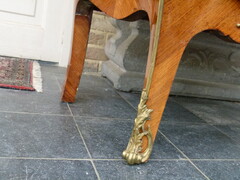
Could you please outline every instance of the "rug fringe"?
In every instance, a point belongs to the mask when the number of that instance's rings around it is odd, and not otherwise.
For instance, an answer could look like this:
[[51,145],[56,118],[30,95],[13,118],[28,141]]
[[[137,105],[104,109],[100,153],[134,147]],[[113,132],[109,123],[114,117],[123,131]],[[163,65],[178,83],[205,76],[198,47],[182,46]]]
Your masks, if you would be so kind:
[[42,79],[41,72],[41,68],[38,62],[36,61],[34,61],[33,64],[32,75],[33,75],[32,79],[33,87],[37,92],[43,92],[42,85]]

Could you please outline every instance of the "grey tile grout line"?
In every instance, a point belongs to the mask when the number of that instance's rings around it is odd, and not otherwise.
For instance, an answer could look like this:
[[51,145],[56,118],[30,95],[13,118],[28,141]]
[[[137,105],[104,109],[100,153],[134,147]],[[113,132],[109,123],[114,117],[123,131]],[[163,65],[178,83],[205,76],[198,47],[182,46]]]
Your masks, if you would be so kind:
[[[118,95],[116,91],[115,90],[116,95],[104,95],[104,94],[101,96],[106,97],[110,97],[118,99],[122,99],[123,98],[119,96],[119,93]],[[102,97],[98,95],[97,94],[84,92],[79,91],[82,95],[95,96]]]
[[[116,95],[110,95],[111,97],[120,98],[122,98],[118,96],[120,95],[114,90],[114,88],[107,83],[108,86],[110,86],[106,88],[111,88]],[[62,91],[62,87],[59,81],[61,80],[57,78],[55,74],[54,76],[57,82],[59,88],[61,92]],[[81,93],[83,94],[92,96],[96,96],[96,94],[84,92]],[[81,85],[81,78],[80,80],[80,87]],[[101,77],[100,75],[99,77]]]
[[[126,162],[125,160],[121,158],[122,159],[101,159],[95,158],[97,159],[85,158],[87,159],[81,158],[50,158],[44,157],[46,158],[30,157],[0,157],[0,159],[5,159],[22,160],[41,160],[58,161],[92,161],[90,160],[97,161],[117,161]],[[189,160],[185,159],[181,158],[183,159],[150,159],[147,161],[187,161]]]
[[[78,126],[75,118],[69,105],[69,103],[67,103],[67,106],[74,121],[75,125],[82,140],[86,150],[87,150],[87,152],[90,158],[90,161],[93,167],[95,173],[98,179],[99,180],[101,180],[100,176],[94,163],[90,152],[88,148],[84,138]],[[59,81],[57,80],[58,86],[61,92],[61,89]],[[56,80],[57,78],[55,75]]]
[[62,89],[60,85],[60,83],[57,78],[55,74],[54,73],[54,77],[57,82],[59,90],[61,91]]
[[129,104],[136,112],[137,110],[137,108],[136,108],[125,98],[117,91],[116,92],[123,100],[127,102],[127,104]]
[[92,159],[88,159],[86,158],[87,159],[83,159],[81,158],[82,159],[74,158],[50,158],[44,157],[46,158],[30,157],[0,157],[0,159],[5,159],[20,160],[42,160],[57,161],[89,161]]
[[208,124],[211,126],[216,129],[216,130],[220,132],[229,138],[233,141],[238,144],[240,144],[237,140],[233,139],[231,138],[233,137],[231,137],[220,129],[211,124]]
[[172,100],[172,101],[180,106],[189,112],[193,115],[207,123],[208,123],[208,122],[201,118],[196,114],[194,113],[184,106],[177,101],[173,99]]
[[118,120],[122,121],[129,120],[133,120],[129,118],[123,118],[109,117],[94,116],[73,116],[76,118],[96,118],[108,120],[112,119],[113,120]]
[[[122,118],[113,118],[115,117],[111,118],[105,117],[89,116],[74,116],[69,105],[69,103],[67,103],[68,107],[71,112],[71,115],[69,116],[78,117],[84,117],[95,118],[110,119],[117,119],[115,120],[119,119],[119,120]],[[59,89],[61,90],[60,83],[57,78],[58,77],[54,76],[56,78]],[[126,100],[121,97],[121,95],[119,95],[119,93],[115,91],[116,93],[119,97],[116,98],[122,99],[126,101]],[[124,118],[124,120],[125,120],[133,120],[129,118],[129,119],[128,118]],[[82,93],[82,94],[93,95],[95,94]],[[106,81],[105,79],[104,81]]]
[[117,96],[121,96],[119,97],[121,98],[127,102],[131,107],[137,111],[137,108],[136,108],[126,99],[117,91],[119,90],[114,89],[114,88],[113,84],[110,84],[112,83],[108,80],[106,79],[108,78],[103,78],[104,81],[110,86],[111,86],[112,89],[113,87],[114,92],[119,95]]
[[222,125],[220,124],[210,123],[206,121],[201,117],[200,117],[196,114],[184,106],[182,105],[178,102],[174,100],[173,101],[182,107],[186,110],[188,111],[198,118],[204,121],[207,125],[212,126],[212,127],[226,136],[236,143],[239,144],[239,142],[233,139],[231,138],[233,137],[231,137],[227,134],[218,128],[214,126],[218,125]]
[[[70,114],[71,114],[76,126],[80,136],[82,140],[86,150],[87,150],[88,154],[90,158],[90,161],[94,169],[96,175],[98,179],[99,180],[101,180],[100,176],[94,163],[90,152],[88,148],[84,138],[78,126],[75,118],[69,105],[69,103],[67,103],[68,108],[70,112]],[[56,75],[55,77],[57,81],[58,85],[58,86],[61,92],[60,82],[58,81]]]
[[208,123],[200,122],[179,122],[175,121],[161,120],[159,127],[162,123],[166,124],[171,125],[205,125]]
[[[108,96],[115,98],[122,99],[122,98],[118,93],[115,89],[114,91],[114,88],[107,83],[110,89],[111,88],[115,94],[111,95],[103,95],[106,97],[110,97]],[[91,96],[100,96],[93,93],[81,92],[81,94]],[[61,92],[62,90],[62,89],[60,85],[60,83],[56,76],[55,77],[57,81],[58,86],[60,89]],[[81,87],[81,83],[80,81],[80,85]],[[101,77],[100,75],[99,77]],[[78,92],[80,92],[79,90]]]
[[[77,127],[79,133],[83,141],[83,142],[91,160],[90,160],[97,176],[98,178],[99,180],[100,178],[100,177],[95,165],[93,161],[92,157],[88,148],[81,132],[76,122],[76,120],[73,114],[69,105],[69,103],[67,103],[67,105],[72,116]],[[185,156],[188,161],[207,179],[210,180],[194,163],[179,149],[163,134],[159,131],[176,149],[181,152],[183,156]],[[137,110],[128,100],[123,97],[116,91],[115,91],[120,97],[121,98],[130,105],[133,109],[137,111]],[[59,84],[58,80],[57,79],[58,85],[58,86],[61,90],[61,88]],[[108,82],[107,82],[108,84],[110,83]],[[56,76],[55,77],[57,80]]]
[[54,116],[67,117],[73,117],[73,116],[77,118],[96,118],[107,119],[120,120],[124,121],[125,120],[133,120],[129,118],[123,118],[109,117],[93,116],[78,116],[80,115],[75,116],[70,114],[69,115],[59,114],[53,114],[45,113],[47,114],[39,113],[24,112],[8,111],[1,111],[0,109],[0,113],[16,114],[32,115],[50,116]]
[[[189,109],[183,105],[181,104],[177,101],[176,101],[173,99],[174,102],[186,110],[199,119],[203,120],[206,124],[211,125],[218,125],[216,124],[211,124],[205,120],[201,117],[200,117],[195,113],[193,112]],[[203,122],[202,124],[204,124]]]
[[[81,158],[52,158],[44,157],[46,158],[32,157],[9,157],[5,156],[7,157],[0,157],[0,159],[4,159],[21,160],[41,160],[58,161],[92,161],[90,160],[97,161],[118,161],[125,162],[125,160],[121,158],[122,159],[97,159],[99,158],[94,159],[86,158],[87,159]],[[219,162],[223,161],[228,162],[234,162],[239,161],[240,163],[240,159],[191,159],[189,160],[195,161],[212,161]],[[189,161],[188,159],[184,158],[180,158],[182,159],[150,159],[147,161],[160,161],[158,162],[165,161]]]
[[97,176],[98,180],[101,180],[100,176],[95,165],[93,161],[92,156],[88,148],[84,138],[81,131],[80,130],[75,118],[73,115],[72,111],[68,103],[67,104],[67,105],[72,116],[78,131],[81,138],[85,147],[85,150],[86,148],[88,154],[90,158],[90,161],[94,169],[96,176]]
[[[206,120],[205,122],[198,122],[194,123],[190,122],[171,122],[164,120],[166,121],[160,121],[163,123],[174,124],[178,123],[179,124],[207,124]],[[120,94],[117,92],[119,95],[120,96],[131,106],[137,111],[137,108],[136,108],[125,98]],[[195,116],[197,115],[193,114],[190,110],[190,114],[191,113]],[[189,111],[189,110],[183,107],[185,109],[188,111]],[[197,118],[199,118],[198,115]],[[176,103],[175,100],[174,102]]]
[[[195,123],[201,125],[206,123],[206,124],[213,126],[213,127],[228,137],[232,139],[232,138],[213,125],[211,124],[210,124],[203,119],[198,116],[194,113],[179,103],[173,99],[173,102],[179,105],[189,112],[191,113],[198,118],[203,120],[205,123]],[[136,108],[124,97],[117,91],[115,91],[117,95],[121,97],[119,98],[121,98],[130,105],[133,109],[137,111],[137,108]],[[179,149],[167,138],[174,147],[178,149],[182,154],[186,156],[189,161],[190,159]],[[105,79],[102,79],[110,86],[112,86],[112,84]],[[58,83],[58,86],[61,90],[60,84],[59,86],[59,82],[56,76],[55,77]],[[98,117],[100,118],[108,119],[112,119],[112,118],[102,117]],[[94,95],[94,94],[83,93],[83,94]],[[167,137],[162,133],[159,131],[165,138]],[[87,117],[85,116],[75,116],[78,117]],[[118,118],[113,118],[115,119],[120,119]],[[197,167],[194,164],[195,168]],[[97,117],[93,117],[96,118],[97,118]],[[132,119],[127,119],[130,120]],[[231,160],[233,159],[228,159]],[[199,170],[198,167],[197,169]],[[203,175],[202,171],[201,172]],[[167,123],[166,121],[165,123]],[[70,107],[69,108],[70,110]]]
[[71,114],[67,115],[61,114],[50,114],[46,113],[46,114],[41,113],[37,113],[25,112],[20,112],[14,111],[16,112],[10,111],[2,111],[0,110],[1,113],[16,114],[32,115],[38,115],[45,116],[43,115],[48,116],[55,116],[68,117],[72,117],[72,115]]
[[[79,91],[82,95],[95,96],[99,96],[99,95],[92,93],[83,92]],[[119,97],[119,96],[116,92],[116,95],[104,95],[103,93],[103,97],[111,97],[121,99],[121,97]]]
[[190,159],[193,161],[240,161],[240,159]]
[[[171,124],[170,123],[174,124],[172,123],[176,124],[174,123],[185,124],[189,124],[193,122],[171,122],[164,120],[166,121],[160,121],[162,122]],[[137,108],[136,108],[125,98],[119,93],[117,92],[119,95],[120,96],[132,107],[137,111]],[[193,124],[206,124],[208,123],[204,120],[206,122],[197,122]],[[195,116],[196,116],[196,115],[184,107],[182,107],[191,113]],[[178,104],[178,103],[174,101],[174,102]],[[179,104],[181,107],[183,106]],[[199,118],[198,115],[197,118]]]
[[101,72],[86,72],[88,71],[84,72],[84,70],[82,74],[84,75],[88,75],[95,76],[102,77],[101,74]]
[[[72,117],[71,111],[69,115],[57,114],[51,114],[45,113],[47,114],[39,113],[24,112],[18,112],[14,111],[16,112],[10,111],[1,111],[0,109],[0,112],[5,113],[19,114],[32,115],[38,115],[45,116],[43,115],[50,116],[57,116],[68,117]],[[61,88],[59,83],[55,74],[53,72],[54,77],[57,82],[58,87],[61,92]]]
[[[200,125],[204,125],[215,126],[220,125],[218,126],[223,126],[234,125],[232,124],[223,124],[213,123],[209,123],[205,121],[206,122],[179,122],[175,121],[177,122],[173,122],[165,120],[161,120],[161,124],[163,122],[169,124],[179,124],[177,125],[185,124]],[[199,117],[196,118],[203,120],[205,120]],[[240,126],[240,124],[238,125],[238,124],[234,126]]]
[[[196,168],[194,169],[197,169],[206,179],[210,180],[210,178],[205,175],[190,159],[174,144],[170,141],[171,140],[167,138],[162,132],[158,130],[164,138],[178,150],[187,160],[189,162]],[[137,111],[137,108],[136,108],[125,98],[119,93],[117,92],[119,95],[121,97],[132,107]],[[196,115],[184,107],[183,108],[185,109],[196,116]],[[178,104],[178,103],[174,101],[174,102]],[[183,106],[179,104],[181,107]],[[199,124],[203,124],[205,123],[201,123]],[[197,117],[199,118],[198,115]],[[205,120],[204,121],[207,123]]]
[[[190,159],[178,148],[164,135],[159,131],[164,137],[166,139],[180,152],[182,153],[180,154],[182,154],[187,158],[188,162]],[[134,109],[137,111],[137,108],[136,108],[124,97],[117,91],[115,92],[124,100]],[[200,169],[196,167],[196,165],[191,162],[192,165],[199,171],[200,171],[201,174],[204,175],[205,178],[209,179]],[[184,107],[183,108],[185,109],[196,116],[196,115]],[[182,105],[181,105],[174,100],[172,101],[178,104],[182,107]],[[109,84],[110,84],[107,80],[103,79]],[[197,123],[200,124],[205,124],[203,123]],[[199,118],[198,115],[197,117]],[[206,120],[205,122],[207,123]],[[149,160],[151,160],[150,158]]]
[[[93,161],[95,160],[96,161],[102,161],[100,160],[107,161],[111,160],[114,161],[124,161],[121,159],[92,159],[92,157],[90,156],[91,159],[68,159],[71,160],[82,160],[91,161],[92,165],[93,163],[95,168],[94,169],[96,174],[96,172],[95,165]],[[130,102],[124,98],[117,92],[116,93],[123,99],[132,107],[136,110],[136,108],[134,108]],[[76,121],[69,106],[69,104],[67,104],[68,107],[71,112],[71,114],[72,115],[67,115],[70,116],[74,118],[75,124],[76,122]],[[148,161],[162,161],[165,159],[151,159]],[[187,159],[177,159],[175,160],[180,160],[180,161],[182,160],[189,161],[190,159],[189,158]],[[205,159],[191,159],[191,160],[196,161],[203,160]],[[61,90],[61,87],[59,85],[58,79],[57,82],[57,83],[60,90]],[[103,117],[99,117],[99,118],[112,119],[112,118]],[[90,155],[91,155],[90,153],[87,148],[86,143],[85,146]],[[75,116],[78,117],[89,117],[87,116]],[[215,160],[219,160],[219,161],[223,159],[214,159]],[[234,161],[231,159],[229,159],[229,161]],[[84,142],[85,143],[84,139],[83,138],[82,136],[82,138]],[[173,161],[174,161],[174,159],[170,159]],[[58,160],[62,160],[60,159],[55,159]],[[65,160],[69,160],[67,159],[62,159]],[[98,178],[100,177],[97,174]],[[117,118],[115,119],[119,119],[121,118]],[[56,76],[54,77],[57,79]],[[62,116],[68,116],[66,115],[65,115]],[[87,93],[82,93],[85,94]],[[184,108],[186,109],[185,106]],[[189,111],[188,108],[187,110]],[[192,113],[191,110],[190,112]],[[195,115],[194,112],[193,114]],[[93,117],[96,118],[98,117]],[[211,160],[212,160],[212,159],[208,159]],[[52,160],[51,158],[50,160]],[[223,160],[225,160],[224,158]],[[77,127],[78,129],[78,126]]]
[[111,83],[111,81],[106,78],[108,77],[103,77],[103,79],[109,86],[114,87],[113,83]]
[[192,166],[194,166],[196,170],[197,170],[208,180],[210,180],[210,178],[203,173],[192,161],[191,159],[186,156],[188,155],[184,155],[186,154],[176,146],[168,137],[159,130],[157,131],[163,136],[164,136],[165,139],[181,153],[188,161],[188,162],[192,164]]

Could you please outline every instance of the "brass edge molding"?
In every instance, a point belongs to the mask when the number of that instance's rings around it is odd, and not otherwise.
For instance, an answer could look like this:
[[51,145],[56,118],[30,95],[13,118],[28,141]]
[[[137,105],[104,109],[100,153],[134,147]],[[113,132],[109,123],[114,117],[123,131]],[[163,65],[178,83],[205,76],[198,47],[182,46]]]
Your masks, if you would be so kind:
[[149,94],[149,92],[152,81],[153,74],[156,60],[157,56],[158,47],[158,43],[159,41],[161,28],[163,13],[164,4],[164,0],[160,0],[159,2],[158,11],[158,16],[157,20],[156,27],[154,35],[155,40],[154,38],[154,41],[153,50],[151,58],[151,63],[149,73],[147,77],[146,88],[147,94]]
[[[151,131],[149,126],[147,130],[145,128],[145,124],[149,119],[150,121],[150,114],[152,111],[152,109],[148,109],[146,103],[148,99],[147,93],[145,88],[142,92],[142,94],[140,102],[138,106],[138,113],[136,119],[135,117],[135,122],[132,134],[130,140],[126,149],[123,153],[123,157],[126,159],[129,164],[139,164],[145,162],[149,157],[151,153],[153,144],[152,136]],[[147,149],[143,152],[142,151],[142,139],[145,135],[146,136],[148,140],[148,145]]]
[[[149,158],[151,154],[153,146],[153,140],[151,130],[149,125],[147,129],[145,127],[146,122],[150,119],[150,115],[153,110],[148,108],[146,104],[147,102],[151,84],[156,60],[157,56],[158,44],[160,35],[162,20],[163,12],[164,0],[160,0],[159,2],[158,11],[157,21],[155,30],[154,35],[155,39],[154,40],[153,51],[151,56],[150,69],[148,73],[146,85],[146,89],[143,89],[139,105],[138,106],[138,113],[136,119],[135,117],[135,122],[132,134],[129,141],[128,145],[126,149],[123,153],[123,157],[127,160],[128,164],[138,164],[146,162]],[[143,151],[142,146],[142,141],[143,137],[146,137],[148,142],[147,148]]]

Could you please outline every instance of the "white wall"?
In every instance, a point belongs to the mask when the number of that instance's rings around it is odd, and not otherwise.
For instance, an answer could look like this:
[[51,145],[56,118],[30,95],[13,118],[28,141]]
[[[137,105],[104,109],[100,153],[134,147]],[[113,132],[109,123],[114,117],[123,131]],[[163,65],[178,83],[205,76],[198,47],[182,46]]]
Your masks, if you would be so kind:
[[66,66],[70,57],[72,36],[75,8],[78,0],[0,0],[0,55],[9,56],[20,57],[32,59],[36,59],[54,62],[58,62],[62,66]]

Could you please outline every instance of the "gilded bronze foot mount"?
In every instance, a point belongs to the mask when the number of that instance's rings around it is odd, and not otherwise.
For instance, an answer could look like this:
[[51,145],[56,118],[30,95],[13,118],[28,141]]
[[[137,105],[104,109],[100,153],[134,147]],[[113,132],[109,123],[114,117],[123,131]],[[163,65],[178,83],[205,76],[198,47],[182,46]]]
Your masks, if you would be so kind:
[[[151,131],[149,126],[146,130],[145,125],[148,120],[150,120],[150,115],[152,111],[151,109],[148,109],[146,104],[148,97],[146,90],[144,89],[142,93],[140,102],[138,106],[138,111],[136,119],[135,117],[135,122],[132,134],[129,141],[128,145],[126,149],[123,153],[123,157],[126,159],[129,164],[139,164],[147,161],[151,153],[153,147],[153,143]],[[142,145],[142,141],[143,137],[147,137],[148,143],[148,147],[143,151]]]
[[[150,91],[150,87],[152,82],[153,73],[155,66],[156,59],[157,57],[158,45],[160,34],[161,25],[163,13],[164,0],[159,0],[157,19],[156,25],[153,26],[151,31],[155,32],[154,33],[154,41],[152,41],[153,45],[152,51],[149,55],[150,57],[149,68],[146,73],[147,74],[146,85],[142,92],[141,98],[140,102],[138,106],[138,111],[136,119],[135,117],[135,122],[132,134],[129,141],[128,145],[126,149],[123,153],[123,157],[126,159],[129,164],[138,164],[146,162],[149,158],[151,154],[154,142],[152,134],[150,127],[146,127],[146,122],[150,120],[150,115],[153,110],[148,108],[147,106],[148,96]],[[143,147],[143,138],[147,138],[147,148]]]

